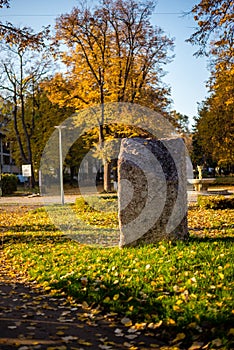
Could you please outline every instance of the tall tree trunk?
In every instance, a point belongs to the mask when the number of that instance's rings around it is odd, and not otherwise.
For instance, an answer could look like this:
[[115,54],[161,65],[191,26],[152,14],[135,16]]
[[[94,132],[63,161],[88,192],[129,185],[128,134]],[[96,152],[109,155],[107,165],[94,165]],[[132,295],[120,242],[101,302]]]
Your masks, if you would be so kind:
[[[101,103],[101,119],[99,123],[99,144],[100,148],[103,148],[105,139],[104,132],[105,109],[104,104],[104,94],[102,85],[102,83],[100,87]],[[108,160],[104,158],[103,159],[104,169],[103,179],[103,183],[104,191],[107,192],[111,192],[111,162]]]
[[107,192],[111,192],[112,188],[111,187],[111,162],[109,161],[104,161],[104,191]]

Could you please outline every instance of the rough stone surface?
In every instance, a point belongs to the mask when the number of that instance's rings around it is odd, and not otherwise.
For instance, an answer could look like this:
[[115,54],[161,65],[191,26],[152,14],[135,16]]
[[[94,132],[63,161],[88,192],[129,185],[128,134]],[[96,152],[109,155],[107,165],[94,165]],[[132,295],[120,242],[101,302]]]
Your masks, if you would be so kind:
[[133,246],[146,243],[152,243],[164,239],[185,239],[188,237],[187,220],[187,191],[186,158],[185,146],[182,139],[178,138],[164,139],[160,140],[136,138],[122,140],[119,157],[118,175],[119,215],[120,237],[120,247],[127,246]]

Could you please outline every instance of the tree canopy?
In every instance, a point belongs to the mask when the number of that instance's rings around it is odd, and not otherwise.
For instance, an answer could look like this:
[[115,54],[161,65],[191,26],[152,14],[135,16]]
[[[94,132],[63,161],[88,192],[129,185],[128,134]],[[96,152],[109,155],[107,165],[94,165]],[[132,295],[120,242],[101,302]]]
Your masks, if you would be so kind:
[[229,46],[233,51],[233,29],[234,9],[234,5],[233,0],[202,0],[194,6],[191,12],[194,16],[194,18],[197,23],[197,27],[195,31],[188,40],[190,42],[195,45],[200,46],[196,54],[199,55],[207,53],[207,48],[212,50],[217,49],[221,47],[225,47]]
[[224,63],[220,63],[211,80],[210,87],[211,94],[202,104],[199,110],[199,117],[196,122],[196,126],[195,139],[204,154],[205,158],[210,158],[212,161],[221,166],[229,166],[234,164],[234,117],[233,119],[234,111],[234,67]]
[[[37,105],[36,96],[39,82],[40,82],[48,71],[50,66],[50,62],[47,49],[42,50],[38,52],[38,47],[33,48],[31,44],[24,46],[21,40],[17,43],[13,41],[9,45],[7,41],[1,45],[0,62],[0,82],[1,96],[6,102],[7,100],[9,122],[10,122],[14,131],[11,136],[17,141],[18,155],[16,158],[18,164],[30,164],[33,166],[32,140],[35,130],[35,124]],[[32,170],[32,184],[34,184],[34,173]],[[31,98],[32,103],[28,104]]]
[[200,105],[196,122],[193,142],[194,146],[194,153],[197,163],[208,162],[221,166],[231,167],[234,163],[234,146],[233,142],[234,130],[234,121],[233,117],[234,107],[234,78],[233,45],[233,34],[234,4],[232,0],[201,0],[198,4],[193,7],[192,11],[194,18],[198,25],[197,29],[188,41],[200,47],[195,55],[209,55],[211,75],[207,85],[209,89],[209,95]]
[[141,4],[134,0],[113,0],[111,1],[104,1],[93,10],[74,8],[70,14],[60,16],[56,22],[56,42],[64,42],[70,50],[59,53],[68,71],[64,74],[58,74],[50,83],[50,98],[60,104],[72,105],[79,109],[94,104],[110,102],[139,102],[154,105],[154,107],[163,110],[168,104],[167,96],[168,90],[160,85],[162,73],[162,65],[169,61],[168,51],[172,48],[173,44],[160,28],[151,26],[150,16],[154,7],[151,1],[145,1]]
[[[72,107],[77,110],[96,105],[103,105],[99,121],[99,130],[98,134],[100,147],[111,134],[111,128],[105,124],[105,104],[109,102],[122,102],[139,103],[162,113],[166,111],[169,104],[169,90],[162,84],[161,79],[163,75],[163,65],[170,61],[169,52],[173,47],[173,42],[164,33],[161,28],[153,26],[149,20],[154,7],[153,2],[146,0],[140,3],[135,0],[105,0],[92,9],[88,9],[81,6],[73,9],[70,14],[61,15],[56,22],[55,44],[59,46],[58,54],[66,68],[65,72],[56,74],[53,78],[45,83],[44,87],[51,101],[62,107]],[[122,128],[117,127],[112,135],[117,135],[119,131],[123,132]],[[104,168],[107,161],[104,160]]]
[[[8,22],[4,22],[0,21],[0,42],[4,41],[8,44],[20,44],[22,48],[26,47],[39,48],[44,45],[45,39],[48,38],[49,34],[49,26],[44,28],[43,29],[43,30],[37,33],[34,33],[32,29],[28,27],[25,26],[21,28],[19,27],[14,26],[12,23]],[[10,6],[10,0],[0,0],[0,8],[6,7],[9,8]]]

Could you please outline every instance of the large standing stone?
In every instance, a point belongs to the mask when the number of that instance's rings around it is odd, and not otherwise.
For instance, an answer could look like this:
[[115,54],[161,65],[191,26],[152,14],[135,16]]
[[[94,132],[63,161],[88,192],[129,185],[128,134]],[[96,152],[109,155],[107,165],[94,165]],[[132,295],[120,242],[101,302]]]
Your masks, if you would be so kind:
[[134,246],[143,243],[152,243],[164,239],[184,239],[188,237],[187,220],[187,187],[186,164],[186,148],[182,139],[180,138],[163,139],[159,140],[138,138],[123,139],[120,148],[118,174],[120,242],[120,247],[133,245]]

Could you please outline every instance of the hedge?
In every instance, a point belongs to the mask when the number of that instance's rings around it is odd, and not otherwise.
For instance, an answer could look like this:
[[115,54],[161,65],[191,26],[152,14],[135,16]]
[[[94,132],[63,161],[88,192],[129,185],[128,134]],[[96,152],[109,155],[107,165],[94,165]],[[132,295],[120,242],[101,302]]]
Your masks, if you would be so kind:
[[1,181],[0,183],[2,191],[2,195],[12,194],[13,192],[17,190],[17,176],[13,174],[1,174]]
[[197,201],[198,205],[202,208],[207,209],[212,209],[216,210],[217,209],[234,209],[234,195],[226,197],[224,196],[205,196],[199,195]]

